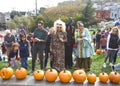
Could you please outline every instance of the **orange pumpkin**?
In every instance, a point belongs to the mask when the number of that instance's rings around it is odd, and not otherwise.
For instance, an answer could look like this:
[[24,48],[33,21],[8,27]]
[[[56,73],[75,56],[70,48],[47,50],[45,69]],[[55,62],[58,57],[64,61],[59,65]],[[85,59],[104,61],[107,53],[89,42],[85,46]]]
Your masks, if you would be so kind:
[[86,79],[86,74],[84,70],[78,69],[80,70],[75,70],[73,73],[73,78],[76,83],[83,83]]
[[40,70],[36,70],[38,71],[34,71],[33,75],[35,80],[43,80],[44,76],[44,71]]
[[103,72],[104,73],[100,73],[99,75],[99,79],[102,83],[106,83],[107,82],[109,78],[108,74]]
[[67,70],[64,70],[59,73],[59,78],[61,82],[66,83],[67,83],[71,80],[72,76],[71,72]]
[[5,80],[9,79],[13,76],[14,72],[12,68],[8,67],[9,68],[2,68],[0,72],[1,77],[4,81]]
[[94,84],[95,83],[97,79],[95,74],[93,73],[90,74],[90,72],[87,77],[87,79],[89,83]]
[[27,70],[26,69],[21,67],[21,68],[16,69],[15,73],[15,77],[18,79],[22,79],[26,78],[27,74]]
[[96,54],[101,54],[102,52],[102,50],[101,49],[97,49],[96,52]]
[[47,81],[52,82],[53,82],[57,79],[58,75],[58,72],[54,69],[48,69],[45,73],[45,77]]
[[110,72],[109,76],[109,80],[113,83],[119,83],[120,81],[120,74],[117,72],[115,71],[111,71],[113,72]]

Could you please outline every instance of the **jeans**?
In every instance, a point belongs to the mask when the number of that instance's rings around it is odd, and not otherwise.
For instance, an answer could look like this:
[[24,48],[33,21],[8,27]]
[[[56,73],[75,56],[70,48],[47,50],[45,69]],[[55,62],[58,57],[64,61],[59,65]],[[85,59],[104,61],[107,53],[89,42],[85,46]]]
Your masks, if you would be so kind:
[[27,65],[28,67],[27,62],[28,58],[26,57],[22,57],[21,60],[21,67],[23,67],[27,69]]
[[36,59],[37,59],[37,55],[38,53],[38,57],[40,61],[40,69],[43,69],[43,52],[45,48],[45,44],[37,43],[35,43],[33,49],[32,63],[32,71],[34,71]]

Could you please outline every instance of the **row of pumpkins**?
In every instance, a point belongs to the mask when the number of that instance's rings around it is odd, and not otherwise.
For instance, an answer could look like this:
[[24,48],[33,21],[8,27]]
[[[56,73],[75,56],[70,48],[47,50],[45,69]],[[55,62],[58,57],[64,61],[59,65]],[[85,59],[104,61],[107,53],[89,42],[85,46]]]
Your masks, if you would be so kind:
[[[50,69],[46,70],[46,72],[42,71],[43,70],[38,70],[34,71],[33,75],[35,80],[43,80],[44,76],[45,78],[48,82],[54,82],[57,78],[58,76],[60,80],[60,81],[64,83],[66,83],[71,82],[69,81],[73,78],[76,83],[85,83],[83,82],[87,79],[89,83],[95,84],[94,83],[96,82],[97,78],[95,74],[93,73],[89,73],[87,76],[84,70],[80,69],[76,70],[72,73],[70,71],[66,70],[61,71],[58,75],[58,72],[54,69]],[[22,79],[26,78],[27,74],[27,70],[21,67],[21,68],[16,69],[15,73],[12,68],[8,67],[9,68],[2,68],[0,71],[0,75],[3,80],[5,80],[10,79],[14,74],[17,79]],[[113,83],[120,83],[120,74],[118,72],[112,71],[109,75],[106,73],[100,73],[98,77],[101,82],[103,83],[107,83],[108,79],[109,80]]]

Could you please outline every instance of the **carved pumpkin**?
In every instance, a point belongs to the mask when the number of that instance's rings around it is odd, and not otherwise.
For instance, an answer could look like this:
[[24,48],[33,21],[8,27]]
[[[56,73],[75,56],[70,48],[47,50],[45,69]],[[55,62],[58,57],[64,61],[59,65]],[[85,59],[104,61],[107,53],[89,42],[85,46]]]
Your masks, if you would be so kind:
[[95,83],[97,79],[95,74],[93,73],[90,74],[90,72],[87,77],[87,79],[89,83],[94,84]]
[[44,76],[44,71],[40,70],[38,70],[34,72],[33,75],[35,80],[43,80]]
[[71,80],[72,76],[71,72],[67,70],[64,70],[59,73],[59,78],[61,82],[66,83],[67,83]]
[[73,73],[73,78],[76,83],[83,83],[86,79],[86,74],[84,70],[78,69],[80,70],[75,70]]
[[57,79],[58,75],[58,72],[54,69],[48,69],[45,73],[45,77],[47,81],[52,82],[53,82]]
[[102,52],[102,50],[101,49],[97,49],[96,52],[96,54],[101,54]]
[[13,69],[9,67],[7,68],[2,68],[0,72],[1,78],[4,80],[10,79],[14,73]]
[[107,82],[109,78],[108,74],[103,72],[104,73],[100,73],[99,75],[99,79],[102,83],[106,83]]
[[16,78],[18,79],[22,79],[26,78],[27,74],[27,70],[26,69],[21,67],[21,68],[16,69],[15,74]]
[[109,80],[113,83],[119,83],[120,81],[120,74],[118,72],[112,71],[109,75]]

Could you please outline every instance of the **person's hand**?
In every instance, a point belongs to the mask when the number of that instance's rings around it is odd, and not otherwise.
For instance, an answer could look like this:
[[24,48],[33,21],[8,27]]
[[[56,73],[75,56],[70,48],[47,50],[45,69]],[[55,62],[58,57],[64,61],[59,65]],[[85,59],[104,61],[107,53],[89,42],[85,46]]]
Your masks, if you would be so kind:
[[81,42],[83,39],[82,38],[78,38],[77,41],[77,42]]
[[64,42],[63,38],[59,38],[60,41],[63,42]]
[[38,38],[33,38],[33,40],[32,38],[33,42],[38,42],[39,41]]

